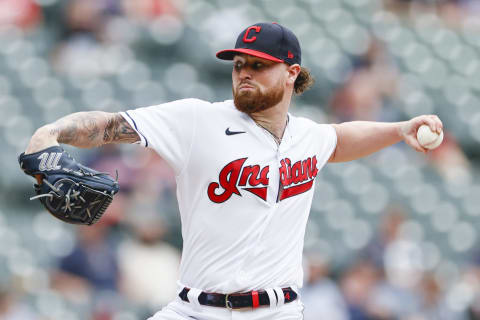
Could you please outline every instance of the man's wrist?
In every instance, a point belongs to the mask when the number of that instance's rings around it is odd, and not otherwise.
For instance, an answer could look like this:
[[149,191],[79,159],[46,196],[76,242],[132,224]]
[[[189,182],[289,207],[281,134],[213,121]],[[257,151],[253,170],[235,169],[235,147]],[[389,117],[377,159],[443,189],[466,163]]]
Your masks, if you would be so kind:
[[52,125],[46,125],[36,130],[29,143],[25,151],[25,154],[33,153],[55,145],[59,145],[58,140],[57,142],[58,133]]
[[406,131],[406,126],[408,122],[409,121],[401,121],[396,123],[396,133],[399,139],[402,140],[404,139]]

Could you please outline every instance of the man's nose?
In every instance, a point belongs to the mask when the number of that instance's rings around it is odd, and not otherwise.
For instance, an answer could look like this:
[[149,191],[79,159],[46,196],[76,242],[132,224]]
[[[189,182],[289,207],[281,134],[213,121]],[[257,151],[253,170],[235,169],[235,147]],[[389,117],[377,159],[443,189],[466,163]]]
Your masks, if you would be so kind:
[[252,75],[249,69],[245,67],[242,67],[239,73],[239,78],[242,80],[248,79],[252,79]]

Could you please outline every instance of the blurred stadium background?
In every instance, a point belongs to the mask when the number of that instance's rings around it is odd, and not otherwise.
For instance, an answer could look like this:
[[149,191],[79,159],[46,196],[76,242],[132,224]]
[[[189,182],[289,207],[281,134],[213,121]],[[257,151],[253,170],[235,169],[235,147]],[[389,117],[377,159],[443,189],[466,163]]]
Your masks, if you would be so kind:
[[0,320],[64,319],[126,320],[145,319],[173,298],[181,243],[174,177],[161,158],[137,146],[106,147],[98,150],[67,149],[86,164],[113,174],[118,168],[122,190],[101,223],[90,228],[80,228],[60,223],[27,198],[33,194],[31,182],[19,169],[16,159],[37,127],[72,112],[91,110],[119,111],[192,96],[211,101],[231,98],[230,64],[216,60],[215,51],[233,46],[237,33],[247,25],[262,21],[278,21],[295,31],[303,46],[303,64],[317,77],[314,88],[295,100],[291,112],[323,122],[358,120],[402,121],[421,114],[437,113],[444,122],[446,136],[442,147],[423,156],[400,144],[353,163],[327,165],[317,180],[316,194],[305,241],[305,319],[480,319],[480,240],[478,218],[480,214],[479,146],[480,136],[480,1],[476,0],[241,0],[0,0],[0,132],[2,174],[0,180]]

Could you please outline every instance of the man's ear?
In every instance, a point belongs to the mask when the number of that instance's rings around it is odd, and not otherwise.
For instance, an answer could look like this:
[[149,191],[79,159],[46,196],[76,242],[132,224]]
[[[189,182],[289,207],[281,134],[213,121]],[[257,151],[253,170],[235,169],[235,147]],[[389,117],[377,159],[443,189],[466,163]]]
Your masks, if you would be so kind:
[[298,64],[294,64],[289,66],[288,66],[287,70],[288,74],[288,77],[287,82],[292,85],[294,85],[295,81],[300,73],[301,69],[300,65]]

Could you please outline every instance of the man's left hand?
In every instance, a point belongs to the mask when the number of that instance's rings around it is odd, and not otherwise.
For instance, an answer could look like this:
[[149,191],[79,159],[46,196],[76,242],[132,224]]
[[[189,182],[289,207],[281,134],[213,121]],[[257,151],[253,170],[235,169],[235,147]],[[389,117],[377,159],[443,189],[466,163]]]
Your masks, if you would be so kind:
[[429,150],[420,145],[417,139],[417,132],[419,127],[424,124],[429,126],[432,131],[438,133],[442,132],[443,128],[443,124],[439,117],[435,115],[423,115],[411,119],[411,120],[402,123],[400,128],[399,133],[404,141],[416,151],[425,153]]

